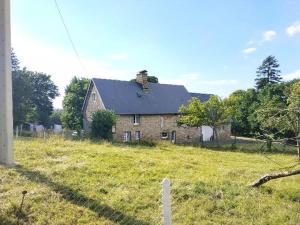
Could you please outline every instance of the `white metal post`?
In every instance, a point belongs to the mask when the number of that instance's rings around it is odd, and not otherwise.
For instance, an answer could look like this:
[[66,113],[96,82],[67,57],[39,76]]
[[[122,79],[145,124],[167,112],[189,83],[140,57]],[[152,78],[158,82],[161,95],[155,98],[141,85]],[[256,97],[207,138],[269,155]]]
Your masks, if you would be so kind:
[[163,187],[163,195],[162,199],[163,203],[163,225],[171,225],[171,210],[170,193],[170,182],[168,178],[164,178],[162,183]]
[[13,127],[12,104],[12,88],[11,65],[11,48],[10,13],[10,0],[0,0],[0,163],[7,165],[11,165],[14,163],[13,150]]

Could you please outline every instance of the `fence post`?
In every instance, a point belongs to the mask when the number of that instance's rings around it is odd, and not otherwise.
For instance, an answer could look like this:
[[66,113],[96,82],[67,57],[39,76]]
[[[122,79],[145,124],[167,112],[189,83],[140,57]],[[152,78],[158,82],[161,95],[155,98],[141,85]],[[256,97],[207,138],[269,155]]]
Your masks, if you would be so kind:
[[163,225],[171,225],[171,210],[170,193],[170,180],[168,178],[164,178],[162,183],[163,189],[163,194],[162,198],[163,204]]
[[44,140],[46,140],[46,137],[45,128],[43,132]]

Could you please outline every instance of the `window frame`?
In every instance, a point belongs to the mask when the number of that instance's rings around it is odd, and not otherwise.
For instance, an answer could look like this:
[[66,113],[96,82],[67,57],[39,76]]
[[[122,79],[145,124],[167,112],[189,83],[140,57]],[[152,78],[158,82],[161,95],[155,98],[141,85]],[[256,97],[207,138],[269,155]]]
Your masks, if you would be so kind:
[[133,117],[133,124],[135,125],[139,125],[140,123],[140,114],[134,114]]
[[135,139],[136,141],[140,141],[141,139],[141,131],[137,130],[139,131],[135,131]]
[[112,134],[115,134],[116,132],[116,125],[113,125],[112,128]]
[[96,93],[94,91],[92,94],[92,101],[95,102],[96,102]]
[[123,142],[131,142],[131,131],[124,131],[123,136]]

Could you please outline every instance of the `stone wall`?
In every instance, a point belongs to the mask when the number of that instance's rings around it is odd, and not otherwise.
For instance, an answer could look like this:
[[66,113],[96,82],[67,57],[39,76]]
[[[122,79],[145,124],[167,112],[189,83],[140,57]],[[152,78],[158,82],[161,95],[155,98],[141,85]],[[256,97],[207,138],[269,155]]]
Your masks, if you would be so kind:
[[[161,140],[171,141],[171,135],[172,131],[176,131],[176,143],[199,143],[200,139],[201,132],[199,128],[185,127],[181,127],[177,126],[178,115],[140,115],[140,124],[133,124],[133,115],[119,115],[117,121],[116,125],[115,134],[113,135],[115,140],[119,141],[123,141],[124,133],[126,131],[131,131],[131,141],[135,141],[135,132],[140,130],[141,134],[141,140],[152,140],[156,141]],[[161,136],[162,132],[168,133],[168,139],[162,139]]]
[[[105,109],[105,107],[101,98],[93,83],[91,81],[91,85],[89,89],[85,104],[83,111],[83,129],[89,132],[90,130],[90,125],[92,114],[99,109]],[[95,99],[93,99],[93,94],[95,94]]]

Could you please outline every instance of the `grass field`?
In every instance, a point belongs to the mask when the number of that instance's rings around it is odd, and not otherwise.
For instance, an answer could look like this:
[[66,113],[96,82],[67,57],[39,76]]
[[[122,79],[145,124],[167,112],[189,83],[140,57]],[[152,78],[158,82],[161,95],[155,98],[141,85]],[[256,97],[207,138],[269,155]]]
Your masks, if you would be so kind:
[[[291,154],[278,154],[274,153],[265,155],[252,151],[251,153],[218,149],[208,149],[196,147],[180,146],[160,143],[153,147],[133,146],[105,143],[94,143],[87,141],[66,141],[54,138],[45,141],[37,139],[15,141],[15,152],[18,165],[12,168],[5,168],[0,166],[0,224],[10,225],[15,224],[55,225],[90,224],[101,224],[140,225],[161,224],[162,219],[161,212],[161,182],[164,177],[170,178],[172,185],[171,193],[172,197],[172,214],[173,224],[184,225],[201,224],[257,224],[289,224],[293,225],[300,224],[300,175],[272,181],[258,189],[252,189],[246,186],[264,173],[272,171],[277,171],[281,168],[296,163],[296,156]],[[28,191],[21,211],[19,211],[23,190]]]

